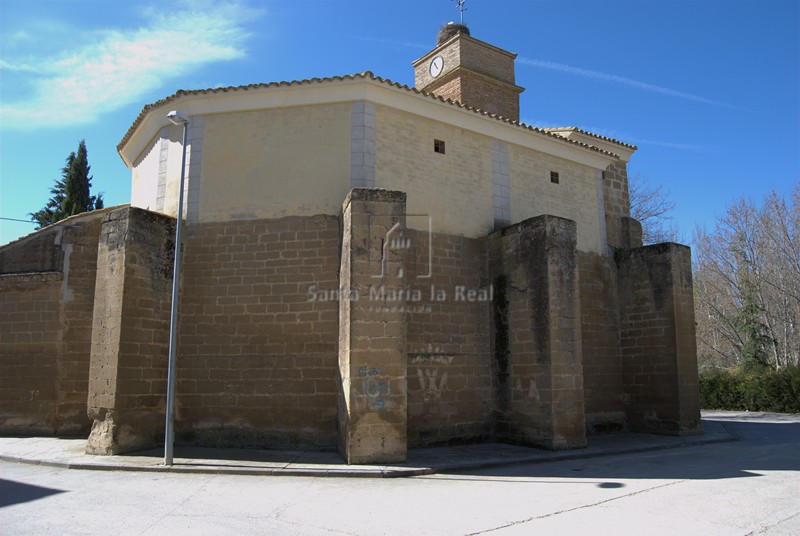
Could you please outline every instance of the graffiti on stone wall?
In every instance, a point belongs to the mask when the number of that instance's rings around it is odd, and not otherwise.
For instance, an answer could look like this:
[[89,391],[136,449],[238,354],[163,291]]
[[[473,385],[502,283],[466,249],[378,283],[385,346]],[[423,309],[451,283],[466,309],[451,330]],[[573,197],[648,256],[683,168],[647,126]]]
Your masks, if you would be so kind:
[[418,368],[417,370],[420,387],[423,393],[423,399],[426,401],[440,401],[442,392],[447,382],[447,371],[440,376],[438,374],[438,368],[430,369],[426,369]]
[[522,379],[517,379],[515,390],[518,391],[523,392],[527,397],[536,401],[540,401],[540,393],[538,388],[534,379],[530,379],[527,386]]
[[387,379],[382,373],[381,369],[376,367],[359,367],[359,376],[363,377],[362,386],[362,391],[366,401],[367,408],[374,410],[388,410],[397,408],[397,398]]
[[440,367],[432,365],[436,364],[444,366],[450,365],[455,357],[451,355],[445,355],[440,347],[435,347],[428,345],[423,351],[416,355],[411,361],[412,365],[417,365],[417,376],[424,401],[429,402],[437,402],[441,400],[442,394],[447,384],[448,373],[445,369],[440,375]]

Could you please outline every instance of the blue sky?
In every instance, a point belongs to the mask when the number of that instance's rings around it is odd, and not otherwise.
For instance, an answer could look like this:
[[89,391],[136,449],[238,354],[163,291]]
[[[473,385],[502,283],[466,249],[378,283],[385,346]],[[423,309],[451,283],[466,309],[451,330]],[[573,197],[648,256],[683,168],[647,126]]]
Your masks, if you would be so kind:
[[[800,9],[798,0],[578,0],[466,0],[465,20],[474,37],[519,54],[516,82],[527,89],[521,96],[521,121],[540,127],[575,126],[640,146],[629,166],[630,172],[646,174],[652,184],[664,184],[677,204],[674,219],[686,237],[696,225],[710,225],[737,196],[758,200],[773,188],[787,194],[800,178],[800,86],[798,82]],[[262,0],[218,1],[0,0],[0,217],[22,219],[43,206],[68,154],[85,138],[93,175],[93,193],[104,192],[107,206],[130,201],[130,175],[115,147],[143,106],[181,90],[350,74],[368,70],[397,82],[413,85],[412,61],[434,47],[438,27],[459,17],[453,0]],[[34,230],[31,224],[0,220],[0,245]]]

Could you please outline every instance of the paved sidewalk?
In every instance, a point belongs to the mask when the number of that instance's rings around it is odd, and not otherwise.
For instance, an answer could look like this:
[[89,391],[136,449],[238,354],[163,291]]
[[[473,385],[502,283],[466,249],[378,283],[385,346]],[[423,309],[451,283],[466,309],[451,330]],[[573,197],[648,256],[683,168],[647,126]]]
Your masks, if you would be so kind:
[[623,433],[589,437],[589,448],[556,452],[498,443],[490,443],[409,450],[407,463],[383,466],[371,465],[347,465],[337,453],[327,452],[283,451],[181,447],[175,448],[174,465],[168,467],[163,465],[163,450],[154,449],[126,455],[108,456],[92,456],[84,453],[86,439],[64,439],[48,437],[0,437],[0,460],[85,470],[157,471],[212,474],[382,478],[426,475],[490,467],[506,466],[524,463],[537,463],[623,454],[732,441],[737,439],[720,421],[703,420],[705,434],[698,436],[678,437],[631,433]]

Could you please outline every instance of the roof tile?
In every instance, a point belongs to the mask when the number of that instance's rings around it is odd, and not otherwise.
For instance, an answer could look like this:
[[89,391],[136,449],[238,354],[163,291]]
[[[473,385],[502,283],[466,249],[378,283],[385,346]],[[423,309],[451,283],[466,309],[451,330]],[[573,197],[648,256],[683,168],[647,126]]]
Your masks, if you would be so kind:
[[[612,157],[619,158],[619,155],[576,140],[568,139],[551,131],[566,129],[546,129],[535,127],[495,114],[426,92],[375,75],[370,71],[349,75],[288,81],[284,81],[194,90],[180,90],[165,98],[144,106],[133,123],[117,146],[119,153],[149,112],[184,96],[213,94],[282,87],[300,86],[311,84],[317,84],[348,80],[365,79],[374,81],[421,95],[489,117],[546,136]],[[612,139],[592,134],[573,127],[567,127],[592,136],[635,149],[634,147]]]
[[607,137],[583,130],[577,127],[570,126],[568,127],[564,127],[548,128],[542,129],[548,132],[554,132],[573,131],[611,143],[620,145],[630,149],[636,150],[639,148],[634,145],[628,144],[613,138]]

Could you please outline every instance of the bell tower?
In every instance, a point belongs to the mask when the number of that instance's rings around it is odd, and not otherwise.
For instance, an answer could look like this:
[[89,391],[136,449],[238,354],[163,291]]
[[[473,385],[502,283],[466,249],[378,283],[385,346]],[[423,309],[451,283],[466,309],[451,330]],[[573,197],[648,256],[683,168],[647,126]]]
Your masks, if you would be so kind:
[[517,55],[471,37],[466,25],[454,23],[448,23],[439,30],[437,47],[413,63],[415,71],[415,85],[417,89],[519,122],[519,95],[525,89],[515,84],[514,62]]

